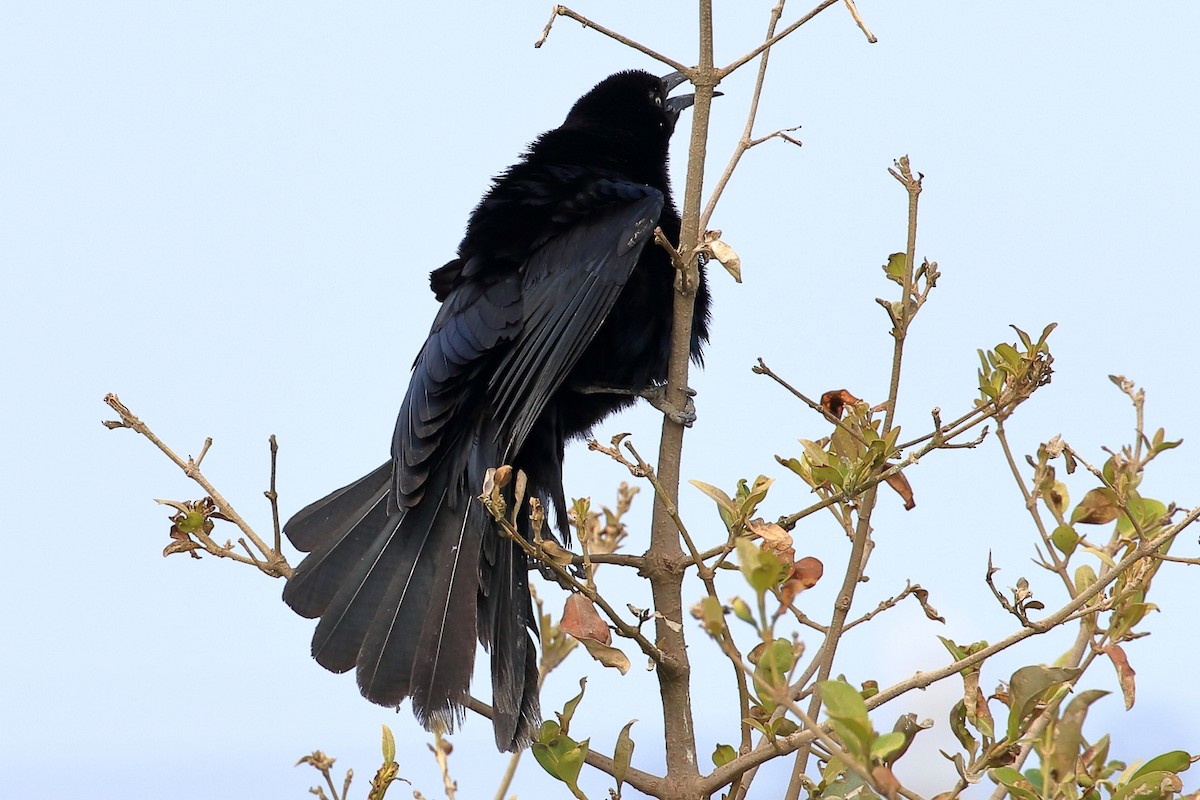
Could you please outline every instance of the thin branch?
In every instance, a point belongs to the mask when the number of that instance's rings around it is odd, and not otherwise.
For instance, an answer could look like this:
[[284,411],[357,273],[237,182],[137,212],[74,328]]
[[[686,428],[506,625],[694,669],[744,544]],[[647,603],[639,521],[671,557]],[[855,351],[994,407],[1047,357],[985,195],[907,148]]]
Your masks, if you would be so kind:
[[836,3],[839,0],[824,0],[807,14],[749,52],[728,65],[718,70],[720,77],[724,78],[738,69],[797,30],[827,8]]
[[896,162],[896,168],[888,170],[904,187],[908,195],[908,224],[906,254],[899,311],[894,330],[894,349],[891,380],[889,386],[889,397],[883,425],[883,435],[890,431],[895,417],[903,357],[904,344],[909,325],[918,307],[910,302],[913,293],[919,198],[922,188],[922,176],[918,172],[914,177],[907,156],[903,156]]
[[[878,482],[862,493],[851,549],[843,582],[820,653],[820,662],[816,678],[817,682],[828,680],[832,672],[834,660],[854,598],[855,591],[863,575],[871,550],[871,518],[878,495]],[[906,338],[910,321],[918,308],[910,306],[914,283],[914,266],[917,228],[918,200],[921,189],[921,177],[912,175],[906,155],[896,163],[899,173],[889,170],[905,187],[908,194],[908,234],[906,263],[902,279],[899,318],[894,320],[893,335],[894,340],[891,378],[881,434],[885,438],[892,428],[898,401],[900,375]],[[806,743],[797,750],[790,782],[784,800],[798,800],[809,755],[809,748]],[[822,703],[820,691],[814,691],[809,704],[809,715],[815,718],[819,713]]]
[[844,0],[846,6],[855,22],[867,38],[868,42],[873,44],[878,42],[878,40],[868,27],[860,15],[855,4],[854,0]]
[[839,418],[819,403],[808,397],[771,370],[765,363],[762,358],[758,357],[756,366],[751,367],[751,371],[756,374],[763,375],[770,378],[801,400],[813,410],[820,414],[829,422],[842,430],[863,445],[868,444],[862,435],[848,426]]
[[702,559],[698,550],[679,514],[678,508],[656,477],[653,467],[643,459],[630,441],[625,441],[624,445],[634,458],[640,470],[651,484],[658,499],[664,503],[667,512],[677,528],[687,547],[693,562],[700,572],[702,578],[711,577],[711,572]]
[[[205,545],[205,551],[213,555],[251,564],[272,577],[290,578],[293,570],[279,549],[268,546],[251,527],[200,471],[198,459],[182,459],[168,446],[113,393],[109,393],[103,399],[120,417],[119,421],[104,421],[104,425],[110,429],[127,428],[147,438],[191,479],[203,488],[223,518],[227,519],[239,528],[264,557],[261,561],[252,557],[248,559],[233,552],[231,548],[220,547],[201,531],[191,534]],[[201,451],[201,458],[206,454],[211,443],[210,437]]]
[[434,728],[435,745],[429,747],[434,753],[443,781],[443,787],[447,800],[456,800],[457,785],[450,775],[447,754],[449,742],[444,741],[441,730]]
[[281,529],[276,482],[278,446],[276,437],[273,433],[269,438],[270,458],[270,479],[269,490],[264,493],[271,505],[274,540],[274,552],[281,552]]
[[868,621],[883,612],[898,605],[903,599],[913,594],[920,587],[909,584],[900,594],[893,597],[888,598],[880,602],[877,607],[845,625],[843,629],[843,633],[859,625]]
[[1069,594],[1075,594],[1074,582],[1067,569],[1066,561],[1058,557],[1043,520],[1037,509],[1037,486],[1031,492],[1026,486],[1007,439],[1004,423],[1002,417],[997,417],[997,427],[996,436],[1011,472],[1023,498],[1028,511],[1043,543],[1048,551],[1050,560],[1049,568],[1060,576]]
[[534,48],[541,48],[546,42],[557,17],[562,16],[575,20],[586,28],[590,28],[677,70],[686,74],[690,71],[688,67],[636,41],[598,24],[563,5],[556,5],[552,10],[551,17],[544,28],[541,36],[534,44]]
[[[700,230],[706,230],[719,200],[741,158],[749,149],[765,140],[752,141],[753,129],[765,79],[770,51],[768,46],[762,52],[755,84],[752,93],[746,123],[742,134],[701,215],[699,226]],[[782,15],[786,0],[780,0],[771,12],[765,41],[771,41],[778,23]]]

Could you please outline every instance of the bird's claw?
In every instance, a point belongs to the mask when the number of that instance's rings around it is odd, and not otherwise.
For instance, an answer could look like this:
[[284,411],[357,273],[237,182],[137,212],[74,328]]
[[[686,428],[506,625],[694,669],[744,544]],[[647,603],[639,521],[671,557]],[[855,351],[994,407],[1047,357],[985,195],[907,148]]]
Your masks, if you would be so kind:
[[698,418],[693,398],[698,393],[690,387],[684,387],[686,398],[683,409],[679,408],[667,398],[667,384],[659,384],[644,390],[639,394],[673,421],[686,427],[691,427]]

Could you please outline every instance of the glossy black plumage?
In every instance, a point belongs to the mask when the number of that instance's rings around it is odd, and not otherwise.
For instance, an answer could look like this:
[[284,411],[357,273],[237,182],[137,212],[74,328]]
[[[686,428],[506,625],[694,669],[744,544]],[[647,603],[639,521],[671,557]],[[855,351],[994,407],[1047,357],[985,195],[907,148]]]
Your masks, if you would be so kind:
[[[512,542],[499,536],[477,496],[488,468],[507,463],[529,475],[528,492],[556,508],[558,530],[567,536],[561,475],[564,445],[614,411],[633,403],[631,395],[577,391],[597,387],[639,392],[666,379],[674,272],[666,253],[652,242],[656,225],[675,242],[680,220],[669,196],[667,145],[684,98],[666,98],[674,82],[633,70],[607,78],[576,102],[563,125],[540,136],[518,163],[501,175],[471,215],[457,258],[431,273],[431,286],[442,305],[416,362],[394,431],[391,462],[298,512],[284,527],[289,539],[307,555],[284,590],[284,600],[304,617],[319,617],[312,655],[336,673],[356,668],[360,690],[371,701],[392,706],[408,697],[421,724],[453,725],[463,714],[478,639],[490,653],[496,745],[508,751],[528,744],[538,722],[536,623],[528,590],[526,557]],[[692,341],[694,359],[707,337],[708,293],[701,273]]]

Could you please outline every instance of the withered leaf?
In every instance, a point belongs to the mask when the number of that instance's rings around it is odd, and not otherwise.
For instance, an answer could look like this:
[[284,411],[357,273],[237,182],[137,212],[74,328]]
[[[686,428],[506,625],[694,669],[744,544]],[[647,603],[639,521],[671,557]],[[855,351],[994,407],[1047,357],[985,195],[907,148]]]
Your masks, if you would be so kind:
[[1110,658],[1116,671],[1124,699],[1126,710],[1131,709],[1134,704],[1136,692],[1135,679],[1135,673],[1122,647],[1118,645],[1110,645],[1102,650]]
[[611,643],[611,631],[600,616],[591,600],[579,593],[572,593],[567,599],[560,624],[561,630],[582,641],[586,639],[596,640],[606,645]]
[[561,566],[566,566],[571,563],[573,557],[571,553],[560,545],[555,540],[546,538],[541,541],[542,555],[548,560]]
[[820,401],[820,405],[829,413],[836,418],[841,418],[847,405],[852,405],[859,402],[859,399],[854,396],[846,389],[828,391],[822,394]]
[[816,585],[823,574],[823,563],[815,557],[807,556],[793,563],[790,576],[782,582],[779,590],[781,605],[775,615],[777,619],[791,604],[796,596],[803,591]]
[[928,603],[928,591],[919,585],[915,585],[912,590],[912,594],[918,601],[923,611],[928,619],[945,623],[945,619],[937,613],[937,610]]
[[591,656],[604,666],[617,669],[623,675],[627,673],[631,665],[627,656],[619,649],[594,639],[580,639],[580,641]]
[[912,510],[915,506],[915,502],[913,492],[908,480],[903,472],[899,472],[887,478],[886,483],[898,493],[904,502],[905,510]]
[[200,556],[194,551],[201,548],[201,545],[193,540],[185,533],[173,528],[169,535],[173,541],[163,549],[163,555],[165,557],[173,554],[182,553],[188,553],[195,559],[199,560]]
[[776,523],[766,522],[759,517],[747,523],[747,527],[752,534],[760,537],[762,544],[762,549],[775,555],[784,563],[793,561],[795,556],[792,537],[786,530]]
[[1119,509],[1115,503],[1112,491],[1108,489],[1094,488],[1087,493],[1072,513],[1071,522],[1089,524],[1105,524],[1116,519],[1119,514]]
[[899,796],[899,792],[902,787],[900,783],[891,770],[891,769],[881,764],[877,764],[871,768],[872,781],[877,791],[889,800],[893,800]]

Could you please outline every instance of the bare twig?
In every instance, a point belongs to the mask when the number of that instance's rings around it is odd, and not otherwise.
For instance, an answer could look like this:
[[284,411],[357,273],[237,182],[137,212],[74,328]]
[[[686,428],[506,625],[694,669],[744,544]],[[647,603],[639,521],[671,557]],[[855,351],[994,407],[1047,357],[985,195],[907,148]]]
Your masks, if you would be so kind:
[[820,414],[829,422],[842,430],[862,444],[867,445],[866,441],[861,434],[848,426],[839,418],[819,403],[808,397],[771,370],[765,363],[761,357],[758,357],[756,366],[750,367],[753,373],[769,377],[807,405],[813,410]]
[[838,1],[836,0],[823,0],[815,8],[779,33],[771,37],[760,45],[718,71],[721,77],[725,77],[738,69],[797,30],[802,26],[813,19],[820,13]]
[[541,48],[547,40],[554,23],[559,16],[567,17],[580,23],[586,28],[590,28],[621,43],[669,66],[678,71],[688,73],[688,67],[636,41],[598,24],[563,5],[556,5],[552,10],[551,17],[544,28],[541,36],[534,44],[534,48]]
[[[767,137],[756,141],[752,140],[753,129],[765,79],[770,52],[768,47],[761,52],[759,68],[751,98],[746,122],[743,132],[701,215],[699,225],[700,230],[707,230],[715,207],[741,158],[750,148],[765,141]],[[780,0],[771,12],[765,40],[769,42],[772,38],[783,11],[786,0]]]
[[276,481],[278,445],[276,437],[273,433],[269,438],[270,458],[271,465],[269,490],[264,493],[271,505],[274,540],[274,552],[281,553],[281,529]]
[[448,755],[450,748],[449,742],[444,739],[440,730],[434,729],[435,744],[429,747],[434,753],[443,781],[443,786],[447,800],[455,800],[457,787],[449,772]]
[[[843,582],[820,653],[820,660],[816,678],[818,682],[828,680],[832,672],[834,658],[852,605],[856,588],[861,578],[871,551],[871,519],[878,493],[878,483],[862,492],[851,550]],[[909,324],[917,307],[910,307],[913,290],[918,205],[917,200],[921,189],[920,176],[913,177],[906,156],[898,160],[896,166],[899,171],[889,170],[906,188],[908,195],[908,234],[906,263],[902,279],[899,318],[894,321],[892,371],[885,413],[880,435],[885,437],[892,429],[896,411],[904,346]],[[806,744],[797,750],[792,775],[784,800],[797,800],[801,791],[810,748]],[[808,714],[817,718],[822,704],[820,693],[815,690],[810,700]]]
[[877,43],[878,40],[868,27],[860,15],[855,4],[854,0],[844,0],[847,8],[855,22],[863,32],[869,43]]
[[[252,565],[271,576],[289,578],[293,570],[279,549],[268,546],[200,471],[198,459],[182,459],[168,446],[113,393],[108,393],[103,400],[121,417],[119,421],[104,421],[104,425],[110,429],[128,428],[148,439],[191,479],[203,488],[215,505],[221,516],[236,525],[264,557],[260,560],[254,556],[246,557],[236,553],[231,548],[218,545],[201,530],[192,534],[204,547],[205,551],[213,555]],[[201,452],[201,457],[206,454],[211,443],[209,438]]]

